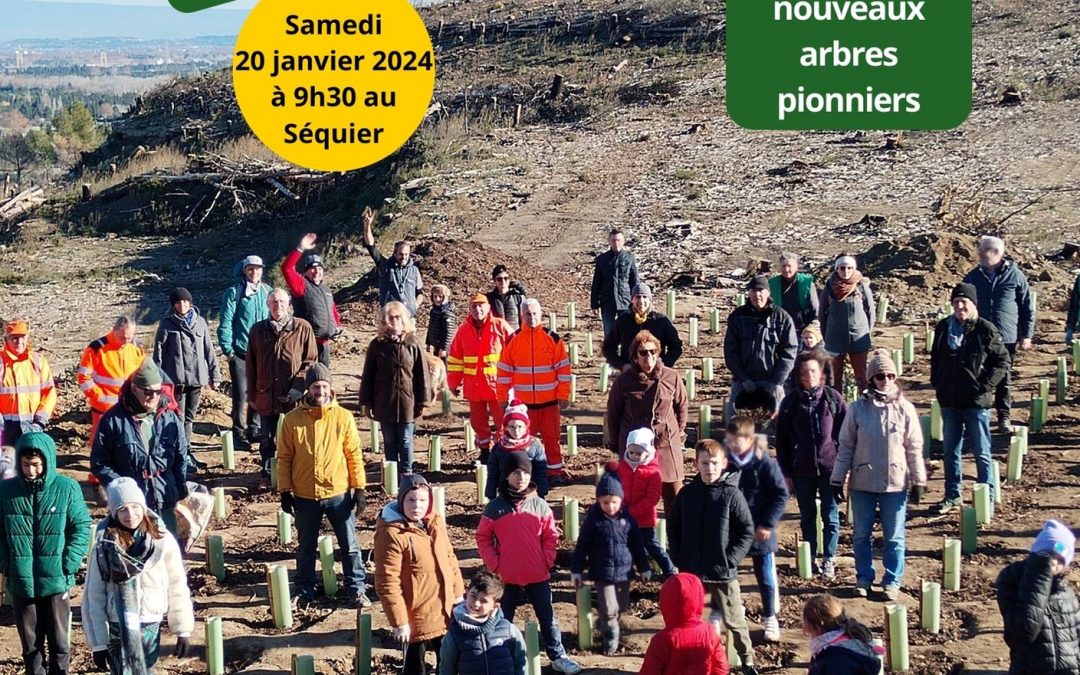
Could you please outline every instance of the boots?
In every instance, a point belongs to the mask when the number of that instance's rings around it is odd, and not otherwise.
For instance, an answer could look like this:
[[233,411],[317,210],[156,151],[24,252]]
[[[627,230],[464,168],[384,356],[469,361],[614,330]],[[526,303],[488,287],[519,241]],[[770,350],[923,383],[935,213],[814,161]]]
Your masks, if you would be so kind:
[[603,655],[611,656],[615,655],[619,646],[620,629],[617,623],[612,626],[605,626],[601,631],[601,647]]
[[1013,427],[1011,423],[1011,418],[1010,409],[998,409],[998,432],[1001,434],[1011,434],[1013,431]]

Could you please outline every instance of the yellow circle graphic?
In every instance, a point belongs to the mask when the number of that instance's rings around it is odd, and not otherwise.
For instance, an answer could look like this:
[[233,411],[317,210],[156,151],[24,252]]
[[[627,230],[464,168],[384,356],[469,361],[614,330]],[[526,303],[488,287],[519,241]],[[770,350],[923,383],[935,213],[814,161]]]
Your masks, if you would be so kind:
[[257,137],[281,157],[307,168],[325,171],[343,171],[366,167],[379,161],[400,148],[419,126],[431,101],[435,80],[435,56],[426,26],[409,0],[322,0],[300,3],[290,0],[261,0],[246,19],[235,46],[232,71],[235,92],[241,112]]

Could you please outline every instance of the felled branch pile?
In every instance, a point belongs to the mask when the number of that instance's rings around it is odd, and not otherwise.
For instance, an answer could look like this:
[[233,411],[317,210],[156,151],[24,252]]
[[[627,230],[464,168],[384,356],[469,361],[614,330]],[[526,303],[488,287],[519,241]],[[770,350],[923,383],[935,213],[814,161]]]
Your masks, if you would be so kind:
[[0,202],[0,220],[5,220],[14,218],[32,210],[46,201],[42,187],[34,187],[21,191],[10,198]]

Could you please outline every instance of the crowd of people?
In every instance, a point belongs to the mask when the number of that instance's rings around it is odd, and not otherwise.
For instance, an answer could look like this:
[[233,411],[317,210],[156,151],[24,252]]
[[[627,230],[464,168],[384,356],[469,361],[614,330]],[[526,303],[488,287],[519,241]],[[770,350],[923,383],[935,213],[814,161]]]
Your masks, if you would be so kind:
[[[876,597],[873,531],[879,522],[884,540],[880,597],[896,602],[904,575],[906,510],[926,495],[923,430],[889,352],[874,346],[875,299],[853,256],[838,256],[820,292],[794,253],[781,254],[776,276],[754,275],[745,286],[746,301],[729,315],[722,349],[731,384],[722,434],[699,437],[693,449],[694,476],[685,475],[689,397],[676,365],[684,351],[671,318],[657,311],[622,233],[614,229],[596,261],[590,299],[604,326],[603,355],[614,376],[605,411],[606,442],[614,457],[596,483],[595,501],[586,512],[568,570],[555,568],[560,529],[546,495],[573,479],[563,464],[560,434],[571,396],[572,366],[566,341],[543,323],[543,307],[502,264],[492,269],[492,290],[472,293],[460,324],[447,285],[432,285],[426,340],[415,329],[426,288],[408,242],[398,241],[390,258],[380,253],[371,230],[374,212],[364,209],[364,239],[377,271],[380,328],[366,351],[359,394],[360,414],[380,423],[386,460],[397,463],[400,490],[379,511],[374,534],[375,579],[369,584],[357,536],[357,521],[369,501],[357,419],[338,402],[330,366],[333,341],[343,330],[313,234],[306,234],[280,264],[286,289],[263,284],[264,260],[253,254],[238,262],[221,300],[216,349],[207,322],[184,287],[171,290],[150,351],[136,344],[134,320],[124,316],[83,351],[76,377],[91,413],[90,480],[106,495],[107,515],[94,526],[78,482],[59,473],[51,430],[58,395],[48,361],[32,347],[28,321],[7,322],[0,371],[2,445],[14,448],[0,466],[0,569],[9,583],[27,675],[70,672],[69,603],[76,573],[90,554],[80,616],[95,667],[122,675],[150,673],[159,657],[161,622],[167,618],[178,658],[188,654],[194,619],[178,535],[177,506],[193,491],[200,467],[190,450],[203,388],[221,384],[217,347],[229,365],[232,434],[238,448],[258,449],[264,481],[274,469],[281,510],[295,516],[298,535],[293,595],[301,606],[316,602],[316,541],[325,516],[336,536],[344,579],[337,599],[363,609],[372,605],[372,588],[404,653],[403,673],[421,675],[430,650],[440,673],[524,674],[526,645],[513,619],[521,604],[531,604],[552,670],[573,675],[583,669],[565,650],[551,595],[553,575],[595,587],[601,652],[620,651],[620,623],[635,580],[663,579],[658,598],[665,625],[650,641],[641,673],[728,673],[727,651],[738,655],[743,674],[758,673],[738,573],[747,556],[758,584],[764,641],[780,641],[779,526],[789,498],[796,498],[802,539],[810,543],[813,573],[832,580],[838,573],[839,505],[850,501],[856,597]],[[979,240],[979,262],[951,292],[952,313],[935,324],[929,375],[943,414],[945,493],[934,509],[943,515],[962,506],[963,446],[975,457],[977,482],[990,484],[990,408],[997,410],[999,432],[1011,432],[1011,375],[1018,350],[1031,349],[1035,315],[1027,280],[998,237]],[[1076,542],[1069,526],[1051,519],[1035,539],[1029,556],[1004,568],[996,586],[1014,673],[1080,673],[1080,604],[1066,580]],[[487,500],[474,537],[483,566],[466,584],[431,487],[414,462],[414,433],[444,371],[448,390],[465,399],[480,461],[488,465]],[[835,597],[820,594],[805,601],[801,628],[810,641],[810,673],[877,674],[884,649]],[[1066,343],[1080,326],[1080,277],[1070,299]],[[662,505],[667,546],[657,532]],[[856,387],[854,401],[844,397],[846,380]]]

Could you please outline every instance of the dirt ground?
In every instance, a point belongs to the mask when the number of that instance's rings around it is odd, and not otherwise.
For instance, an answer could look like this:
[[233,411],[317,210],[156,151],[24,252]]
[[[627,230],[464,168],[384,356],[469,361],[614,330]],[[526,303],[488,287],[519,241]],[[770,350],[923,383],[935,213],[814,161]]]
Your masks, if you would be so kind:
[[[978,553],[964,557],[962,591],[943,594],[942,632],[933,636],[918,628],[918,591],[921,580],[940,578],[942,536],[958,537],[958,518],[931,516],[927,504],[941,497],[940,462],[932,459],[930,489],[924,505],[909,510],[907,566],[900,603],[908,607],[913,673],[1004,672],[1008,665],[991,583],[1004,564],[1023,556],[1041,522],[1049,516],[1080,523],[1080,432],[1077,388],[1073,386],[1066,406],[1050,406],[1050,421],[1042,433],[1033,434],[1022,481],[1006,485],[993,522],[980,530]],[[206,395],[194,438],[196,452],[211,468],[198,479],[209,487],[224,486],[230,502],[229,515],[213,529],[224,538],[228,577],[220,584],[206,572],[201,545],[188,556],[189,576],[199,618],[224,617],[228,672],[273,673],[288,671],[291,654],[314,654],[321,673],[351,673],[356,612],[328,601],[299,614],[292,630],[274,630],[266,599],[265,566],[274,562],[292,566],[292,547],[278,544],[276,530],[277,496],[258,485],[256,455],[241,454],[236,472],[222,469],[217,433],[228,426],[228,396],[216,392]],[[0,289],[0,302],[6,314],[26,316],[45,335],[38,338],[60,371],[61,407],[54,433],[61,448],[63,472],[84,480],[88,466],[84,444],[89,421],[71,376],[81,345],[104,330],[101,317],[148,302],[139,283],[111,284],[82,280]],[[797,515],[793,500],[781,526],[782,643],[757,647],[757,658],[765,673],[798,673],[807,666],[808,652],[798,619],[803,596],[824,590],[838,594],[849,611],[882,633],[882,599],[853,599],[849,526],[842,527],[840,569],[836,581],[800,580],[795,573],[794,554]],[[575,483],[552,491],[549,500],[561,519],[563,497],[578,497],[585,509],[593,498],[592,478],[595,465],[611,457],[600,445],[603,394],[598,391],[599,325],[585,311],[574,331],[558,326],[570,342],[582,344],[576,404],[566,413],[566,423],[578,425],[581,454],[566,459]],[[429,416],[421,423],[416,446],[420,468],[426,466],[428,441],[434,433],[444,438],[443,472],[426,475],[447,490],[448,523],[465,575],[480,564],[473,537],[481,510],[475,505],[471,462],[464,449],[464,405],[455,401],[452,417]],[[571,545],[562,542],[554,580],[556,608],[568,650],[592,672],[636,672],[651,635],[662,625],[656,602],[657,582],[635,585],[618,656],[607,658],[578,648],[573,590],[566,571]],[[162,244],[156,240],[55,238],[46,260],[58,261],[53,273],[61,276],[69,256],[88,254],[148,279],[163,261],[152,252]],[[1064,351],[1060,339],[1063,317],[1059,306],[1040,310],[1035,349],[1020,357],[1016,417],[1025,422],[1028,398],[1039,378],[1052,376],[1054,359]],[[689,315],[701,317],[700,346],[688,349],[678,367],[699,369],[702,356],[722,357],[721,336],[707,333],[707,310],[719,306],[724,316],[733,306],[733,291],[691,287],[678,296],[676,323],[686,340]],[[335,346],[334,369],[339,400],[354,411],[363,348],[372,334],[358,321],[348,324],[348,342]],[[905,332],[913,332],[920,347],[924,316],[933,311],[935,294],[892,297],[890,314],[908,319],[890,321],[875,334],[875,344],[897,349]],[[366,452],[370,506],[359,529],[362,547],[368,552],[378,506],[385,502],[379,487],[379,457],[371,453],[367,420],[358,417]],[[928,358],[919,348],[913,365],[905,367],[904,382],[922,414],[929,413]],[[21,671],[10,608],[0,609],[0,674]],[[372,611],[377,672],[393,672],[388,629],[377,603]],[[716,382],[699,382],[696,405],[711,404],[716,412],[727,389],[725,370],[718,366]],[[748,566],[741,576],[755,641],[760,643],[760,600]],[[194,657],[182,662],[163,658],[159,673],[203,672],[201,622]],[[197,299],[211,296],[213,276],[195,267],[176,277],[191,288]],[[91,669],[75,611],[75,672]],[[1003,469],[1007,438],[994,435],[994,452]],[[196,242],[172,242],[174,259],[198,247]],[[584,355],[585,334],[591,331],[598,351],[592,358]],[[580,283],[567,288],[584,308],[587,289]],[[459,253],[453,243],[444,243],[441,255],[452,262]],[[692,442],[696,435],[696,408],[687,429]],[[56,299],[44,306],[36,300],[43,293]],[[526,607],[518,617],[519,624],[533,615]],[[1049,283],[1035,286],[1048,296]]]

